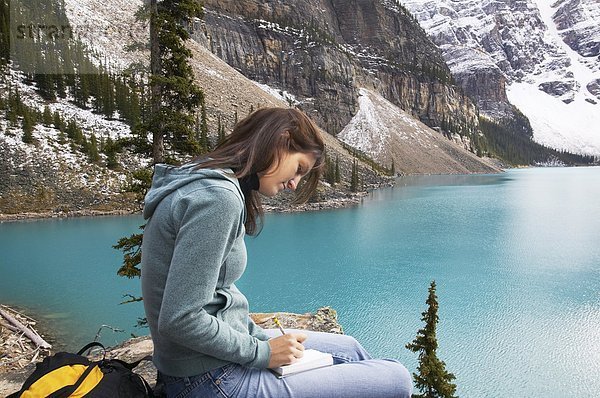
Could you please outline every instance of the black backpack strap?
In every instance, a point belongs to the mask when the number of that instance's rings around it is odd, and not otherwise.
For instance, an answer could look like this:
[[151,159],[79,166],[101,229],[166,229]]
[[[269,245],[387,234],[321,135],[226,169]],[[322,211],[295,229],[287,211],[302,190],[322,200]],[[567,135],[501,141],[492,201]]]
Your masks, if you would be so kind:
[[146,390],[146,393],[148,397],[154,397],[154,393],[152,388],[146,380],[140,375],[136,373],[135,373],[142,381]]
[[77,355],[81,355],[86,351],[91,348],[96,347],[101,347],[104,351],[106,354],[106,349],[101,343],[97,342],[91,342],[86,345],[78,351]]
[[95,364],[90,364],[87,368],[73,385],[66,386],[56,391],[48,396],[47,398],[62,398],[71,396],[83,382],[87,377],[92,370],[98,366]]
[[138,366],[141,362],[146,361],[151,361],[153,356],[149,355],[142,358],[137,361],[130,363],[117,359],[113,359],[113,361],[117,361],[130,370],[132,370]]

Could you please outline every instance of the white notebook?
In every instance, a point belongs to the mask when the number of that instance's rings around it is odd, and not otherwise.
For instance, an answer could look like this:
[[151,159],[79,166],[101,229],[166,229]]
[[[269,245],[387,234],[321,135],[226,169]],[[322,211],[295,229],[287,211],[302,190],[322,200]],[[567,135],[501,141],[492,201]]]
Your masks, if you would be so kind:
[[286,365],[272,369],[273,372],[277,374],[281,378],[293,374],[327,366],[333,365],[333,358],[331,354],[322,352],[312,349],[305,350],[302,358],[292,364]]

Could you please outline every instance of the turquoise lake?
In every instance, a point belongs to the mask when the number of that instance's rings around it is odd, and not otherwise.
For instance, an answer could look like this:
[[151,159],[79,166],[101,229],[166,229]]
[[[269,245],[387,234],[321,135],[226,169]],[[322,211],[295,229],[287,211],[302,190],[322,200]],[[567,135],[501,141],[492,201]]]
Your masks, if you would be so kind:
[[[455,377],[460,397],[598,397],[600,386],[600,167],[584,168],[540,168],[513,170],[497,175],[400,177],[395,187],[374,191],[355,208],[295,214],[268,214],[261,236],[247,239],[249,261],[247,271],[237,285],[249,298],[252,312],[287,311],[305,313],[327,305],[337,310],[345,332],[358,338],[374,356],[399,358],[412,372],[417,368],[417,356],[404,348],[422,326],[421,318],[431,280],[436,280],[439,301],[438,354]],[[104,327],[100,340],[109,345],[148,331],[135,327],[137,318],[144,316],[141,303],[119,305],[125,294],[139,295],[139,280],[116,276],[122,255],[111,247],[121,237],[136,232],[143,219],[137,216],[0,223],[0,302],[26,310],[38,318],[43,327],[54,331],[51,337],[60,346],[74,350],[93,339],[102,324],[125,330],[118,333]]]

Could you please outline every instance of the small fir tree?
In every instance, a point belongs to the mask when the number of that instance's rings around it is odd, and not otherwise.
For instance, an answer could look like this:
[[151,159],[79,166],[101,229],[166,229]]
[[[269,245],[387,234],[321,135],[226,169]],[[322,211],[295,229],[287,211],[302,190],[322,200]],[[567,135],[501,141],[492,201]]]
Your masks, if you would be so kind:
[[98,148],[97,138],[96,137],[94,133],[92,133],[90,139],[88,143],[88,148],[87,153],[90,161],[95,163],[99,161],[100,159]]
[[31,144],[33,143],[33,135],[32,135],[34,128],[35,124],[29,112],[26,112],[23,118],[22,125],[23,131],[23,135],[22,140],[24,143]]
[[44,108],[43,117],[43,122],[44,126],[49,127],[53,124],[53,117],[51,112],[49,106],[46,105]]
[[334,185],[335,183],[335,171],[333,163],[332,163],[330,158],[326,154],[325,159],[325,169],[324,178],[329,184]]
[[436,283],[432,280],[429,290],[429,295],[426,302],[428,306],[427,311],[423,312],[421,320],[425,323],[425,327],[419,330],[415,339],[410,343],[406,345],[407,349],[419,353],[419,358],[418,373],[412,373],[416,387],[423,393],[420,395],[414,395],[412,396],[427,398],[455,398],[456,385],[451,382],[456,378],[453,374],[448,372],[445,368],[445,363],[438,358],[436,353],[438,346],[436,331],[437,324],[439,320],[438,313],[438,303],[436,293]]
[[357,192],[359,188],[358,168],[356,159],[354,159],[352,169],[351,179],[350,190],[353,192]]
[[209,151],[211,150],[210,142],[208,136],[208,128],[206,108],[204,97],[202,94],[201,110],[200,125],[200,143],[204,150]]

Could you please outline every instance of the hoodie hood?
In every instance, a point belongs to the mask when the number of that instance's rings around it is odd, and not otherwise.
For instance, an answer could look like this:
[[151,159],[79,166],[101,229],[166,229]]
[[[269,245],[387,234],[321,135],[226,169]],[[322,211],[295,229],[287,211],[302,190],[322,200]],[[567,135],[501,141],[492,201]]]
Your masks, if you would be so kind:
[[159,203],[166,197],[178,189],[193,182],[204,179],[219,180],[233,184],[237,189],[242,199],[244,198],[238,181],[231,169],[196,169],[197,163],[194,163],[179,167],[163,164],[155,164],[152,186],[145,196],[144,203],[143,216],[145,220],[151,217]]

